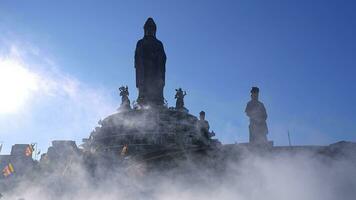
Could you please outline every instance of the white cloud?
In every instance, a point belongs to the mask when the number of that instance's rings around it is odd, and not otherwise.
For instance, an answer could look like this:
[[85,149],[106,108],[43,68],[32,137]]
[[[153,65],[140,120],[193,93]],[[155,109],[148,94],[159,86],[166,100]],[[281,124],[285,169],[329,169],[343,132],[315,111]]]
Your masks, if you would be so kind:
[[16,45],[9,45],[6,51],[2,50],[0,56],[0,130],[0,139],[6,142],[7,149],[14,143],[43,142],[39,146],[45,147],[51,140],[58,139],[71,139],[79,141],[82,137],[87,137],[98,120],[115,111],[115,107],[119,102],[115,103],[110,92],[104,88],[95,88],[62,71],[62,68],[56,64],[55,60],[39,49],[27,44],[16,43]]

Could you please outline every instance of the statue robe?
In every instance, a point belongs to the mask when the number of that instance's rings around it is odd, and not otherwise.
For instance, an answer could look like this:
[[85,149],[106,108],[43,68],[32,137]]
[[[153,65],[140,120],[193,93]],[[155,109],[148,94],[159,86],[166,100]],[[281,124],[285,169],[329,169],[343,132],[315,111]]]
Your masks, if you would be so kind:
[[250,135],[250,143],[264,143],[268,142],[267,138],[268,130],[266,121],[267,117],[266,108],[265,110],[264,104],[257,100],[252,100],[250,101],[249,101],[246,107],[245,111],[247,115],[250,119],[249,131]]
[[135,57],[136,79],[136,86],[139,91],[139,96],[137,102],[140,104],[146,104],[163,105],[164,101],[163,93],[163,89],[165,84],[165,71],[166,55],[163,46],[162,42],[157,39],[153,36],[144,36],[144,38],[138,41],[136,46]]

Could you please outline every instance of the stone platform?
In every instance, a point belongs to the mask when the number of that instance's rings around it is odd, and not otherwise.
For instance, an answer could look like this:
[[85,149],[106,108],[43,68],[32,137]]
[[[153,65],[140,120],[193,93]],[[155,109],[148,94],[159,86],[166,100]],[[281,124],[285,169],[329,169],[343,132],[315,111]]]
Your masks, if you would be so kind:
[[194,148],[200,146],[207,146],[217,141],[202,136],[197,126],[198,118],[184,111],[169,109],[163,106],[160,107],[143,109],[137,109],[122,111],[109,116],[99,122],[99,126],[94,130],[84,144],[85,149],[91,152],[105,152],[120,153],[125,145],[127,145],[129,150],[127,151],[131,154],[144,153],[148,153],[172,149],[181,149]]

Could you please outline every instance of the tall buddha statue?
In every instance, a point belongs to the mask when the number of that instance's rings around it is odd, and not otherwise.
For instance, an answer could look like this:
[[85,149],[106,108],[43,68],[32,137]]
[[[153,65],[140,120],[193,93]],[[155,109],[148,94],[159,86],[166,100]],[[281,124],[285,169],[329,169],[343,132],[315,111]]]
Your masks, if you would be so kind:
[[163,91],[165,84],[165,72],[166,56],[162,42],[156,38],[156,24],[152,18],[148,18],[144,26],[144,37],[137,42],[135,53],[136,84],[139,92],[137,103],[141,105],[164,105],[164,100]]

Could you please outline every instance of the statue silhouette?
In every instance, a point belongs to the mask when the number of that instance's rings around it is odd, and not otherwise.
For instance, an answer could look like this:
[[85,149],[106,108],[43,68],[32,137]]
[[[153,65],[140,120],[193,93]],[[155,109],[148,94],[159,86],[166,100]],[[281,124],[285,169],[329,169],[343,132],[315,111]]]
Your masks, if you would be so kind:
[[181,88],[177,89],[176,88],[176,92],[175,99],[177,99],[176,102],[176,109],[179,110],[183,109],[184,107],[184,98],[186,95],[187,94],[185,90],[184,92]]
[[121,86],[119,89],[122,102],[121,103],[120,110],[124,109],[128,110],[126,109],[131,109],[129,97],[128,99],[129,94],[128,87],[129,86],[123,87],[125,86]]
[[251,92],[251,99],[248,103],[246,107],[245,111],[247,115],[250,119],[249,132],[250,136],[249,139],[250,143],[257,144],[263,144],[268,142],[267,138],[268,130],[266,121],[267,117],[266,109],[265,108],[263,103],[259,101],[259,88],[257,87],[252,87]]
[[143,105],[163,105],[164,103],[163,91],[165,83],[165,71],[166,55],[163,46],[162,42],[156,38],[156,25],[152,18],[148,18],[144,26],[144,35],[143,39],[139,40],[136,47],[135,54],[136,83],[136,87],[138,88],[139,92],[137,103]]

